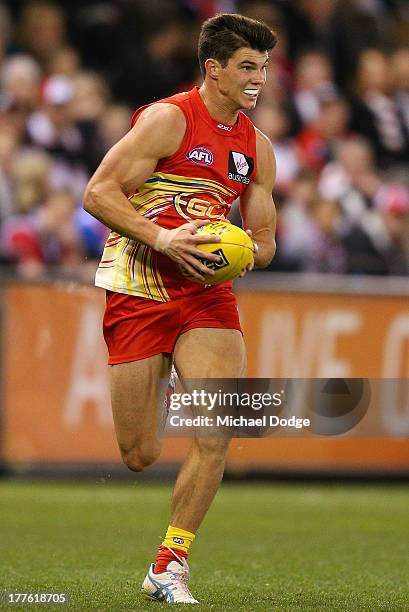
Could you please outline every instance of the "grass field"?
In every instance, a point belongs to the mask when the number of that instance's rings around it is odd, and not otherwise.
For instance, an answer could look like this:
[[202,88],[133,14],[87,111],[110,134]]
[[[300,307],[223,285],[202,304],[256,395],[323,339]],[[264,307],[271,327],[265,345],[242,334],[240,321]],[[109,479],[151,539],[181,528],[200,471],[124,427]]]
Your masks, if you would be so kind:
[[[190,562],[192,572],[191,591],[203,604],[201,610],[344,611],[409,611],[409,492],[405,487],[224,484],[194,544]],[[143,600],[138,589],[166,526],[170,485],[140,484],[136,481],[132,484],[68,484],[0,482],[0,591],[35,592],[68,592],[72,601],[66,606],[46,606],[46,610],[146,610],[165,609],[165,605]],[[1,609],[22,609],[17,605],[7,607],[3,605]],[[26,605],[24,609],[39,609],[38,605]]]

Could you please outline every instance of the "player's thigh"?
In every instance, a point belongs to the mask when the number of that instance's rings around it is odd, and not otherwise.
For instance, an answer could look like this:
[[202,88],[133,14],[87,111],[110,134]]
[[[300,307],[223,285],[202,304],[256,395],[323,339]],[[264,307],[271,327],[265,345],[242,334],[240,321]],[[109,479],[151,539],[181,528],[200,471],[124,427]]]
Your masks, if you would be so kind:
[[174,354],[175,365],[179,375],[183,378],[233,378],[244,376],[246,371],[246,352],[243,337],[240,331],[236,329],[212,328],[195,328],[186,332],[179,337],[175,345]]
[[141,449],[147,453],[158,448],[159,444],[160,411],[162,404],[160,400],[160,380],[169,378],[171,363],[170,356],[162,353],[148,358],[126,363],[111,366],[111,391],[113,416],[118,444],[123,455],[134,449]]
[[[184,386],[185,391],[191,392],[188,379],[194,379],[203,381],[203,387],[213,391],[213,387],[206,384],[206,379],[217,378],[237,378],[245,375],[246,365],[246,353],[243,337],[240,331],[235,329],[211,328],[198,328],[190,330],[179,337],[176,344],[174,354],[175,366]],[[200,436],[196,437],[193,444],[200,457],[200,462],[216,474],[223,467],[231,440],[231,436],[225,436],[215,432],[214,436]],[[197,407],[195,414],[203,414],[208,416],[207,408]]]

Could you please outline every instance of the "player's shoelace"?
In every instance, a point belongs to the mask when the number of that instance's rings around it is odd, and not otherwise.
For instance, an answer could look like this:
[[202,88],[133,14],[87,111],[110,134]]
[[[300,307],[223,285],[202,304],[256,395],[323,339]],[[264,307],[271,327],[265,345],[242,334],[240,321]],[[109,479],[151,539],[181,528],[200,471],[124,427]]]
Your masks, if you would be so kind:
[[190,574],[188,565],[185,559],[181,557],[171,548],[166,545],[164,545],[175,557],[181,565],[183,569],[179,572],[175,572],[169,571],[169,575],[176,581],[178,589],[190,598],[194,599],[187,585],[189,578],[189,574]]
[[188,574],[184,572],[178,573],[168,572],[172,578],[176,582],[175,587],[175,593],[181,594],[190,598],[194,599],[187,585],[188,578]]

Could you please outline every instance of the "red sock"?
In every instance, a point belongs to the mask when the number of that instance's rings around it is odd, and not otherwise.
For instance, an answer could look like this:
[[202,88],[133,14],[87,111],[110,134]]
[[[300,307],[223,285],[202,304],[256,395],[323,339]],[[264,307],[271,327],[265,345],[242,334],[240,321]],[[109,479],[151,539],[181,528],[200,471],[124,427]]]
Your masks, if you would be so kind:
[[[166,571],[168,564],[173,560],[178,560],[176,556],[187,559],[187,553],[179,549],[175,548],[170,550],[166,547],[161,545],[159,547],[155,562],[154,573],[161,573]],[[174,549],[175,554],[171,553]]]

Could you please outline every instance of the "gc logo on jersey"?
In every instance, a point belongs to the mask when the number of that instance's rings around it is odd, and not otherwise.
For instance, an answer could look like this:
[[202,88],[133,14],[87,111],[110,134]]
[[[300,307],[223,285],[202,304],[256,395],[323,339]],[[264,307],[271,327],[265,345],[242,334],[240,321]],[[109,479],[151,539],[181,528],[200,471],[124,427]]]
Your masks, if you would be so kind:
[[254,166],[254,162],[253,158],[249,157],[242,153],[234,151],[230,151],[229,155],[228,168],[228,178],[235,181],[240,182],[244,184],[249,184],[250,180],[249,177],[253,170]]
[[204,147],[199,146],[190,150],[186,156],[188,160],[196,164],[204,166],[208,166],[212,164],[214,160],[214,156],[210,150]]

